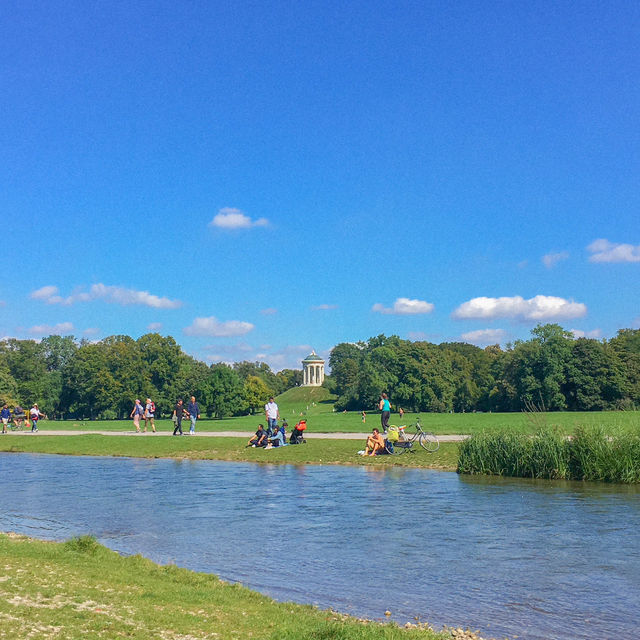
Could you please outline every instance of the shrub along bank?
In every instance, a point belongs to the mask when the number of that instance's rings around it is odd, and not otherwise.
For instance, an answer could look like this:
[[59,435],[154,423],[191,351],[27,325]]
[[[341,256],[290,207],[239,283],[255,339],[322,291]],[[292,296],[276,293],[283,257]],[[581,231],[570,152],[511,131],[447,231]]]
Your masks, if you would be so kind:
[[458,473],[485,474],[519,477],[634,483],[640,483],[640,435],[628,432],[622,432],[613,435],[609,434],[601,427],[578,427],[569,438],[554,428],[543,428],[531,436],[510,432],[491,433],[487,432],[474,435],[459,445]]

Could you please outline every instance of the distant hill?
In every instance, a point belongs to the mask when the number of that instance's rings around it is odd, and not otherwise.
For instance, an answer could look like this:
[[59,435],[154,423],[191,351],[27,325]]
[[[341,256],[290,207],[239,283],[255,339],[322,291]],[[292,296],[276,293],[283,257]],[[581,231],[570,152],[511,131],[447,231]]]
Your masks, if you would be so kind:
[[294,417],[298,418],[302,415],[312,416],[322,414],[333,413],[333,405],[337,397],[322,387],[294,387],[281,394],[275,398],[277,404],[278,404],[281,416],[289,421]]

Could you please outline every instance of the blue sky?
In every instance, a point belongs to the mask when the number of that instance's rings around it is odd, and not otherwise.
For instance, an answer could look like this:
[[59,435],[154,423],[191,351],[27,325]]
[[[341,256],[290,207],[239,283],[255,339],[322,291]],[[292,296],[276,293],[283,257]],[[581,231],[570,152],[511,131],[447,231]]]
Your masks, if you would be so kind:
[[362,340],[381,333],[434,341],[466,340],[480,345],[526,338],[537,322],[557,322],[581,335],[608,338],[624,327],[640,327],[640,4],[632,2],[217,2],[21,2],[0,4],[0,207],[4,244],[0,286],[0,336],[40,338],[53,332],[95,339],[121,333],[137,337],[151,330],[174,336],[187,352],[208,362],[263,359],[275,368],[298,365],[311,348],[325,355],[337,342]]

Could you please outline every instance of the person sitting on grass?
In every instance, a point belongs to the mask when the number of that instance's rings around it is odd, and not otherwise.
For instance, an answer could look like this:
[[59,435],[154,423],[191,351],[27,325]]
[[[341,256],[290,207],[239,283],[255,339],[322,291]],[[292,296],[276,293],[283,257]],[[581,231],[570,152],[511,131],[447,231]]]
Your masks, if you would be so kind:
[[246,446],[249,447],[265,447],[267,444],[267,433],[264,429],[263,424],[259,424],[258,428],[254,436],[251,438]]
[[365,449],[363,455],[367,456],[371,456],[380,455],[385,453],[385,442],[378,429],[374,428],[371,435],[368,436]]
[[284,438],[281,429],[275,428],[275,429],[272,435],[268,437],[268,444],[266,448],[280,447],[284,445]]
[[301,419],[294,427],[291,434],[290,439],[290,444],[300,444],[305,441],[303,437],[305,429],[307,428],[306,419]]

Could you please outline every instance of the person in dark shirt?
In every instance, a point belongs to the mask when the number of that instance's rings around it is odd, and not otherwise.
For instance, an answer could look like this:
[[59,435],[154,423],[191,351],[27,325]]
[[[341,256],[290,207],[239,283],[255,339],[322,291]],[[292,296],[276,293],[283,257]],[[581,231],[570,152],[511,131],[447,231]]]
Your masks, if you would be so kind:
[[195,435],[195,428],[196,422],[200,417],[200,411],[199,406],[196,400],[195,396],[191,396],[190,402],[187,408],[189,414],[190,420],[190,435]]
[[175,426],[173,433],[174,436],[178,434],[182,436],[183,434],[181,425],[184,413],[184,409],[183,400],[179,399],[176,404],[174,410],[173,415],[173,419]]
[[0,412],[0,419],[2,423],[2,434],[7,433],[7,425],[9,424],[10,416],[10,411],[6,402]]
[[267,433],[264,429],[263,424],[259,424],[258,428],[254,436],[248,441],[247,447],[263,447],[267,445]]

